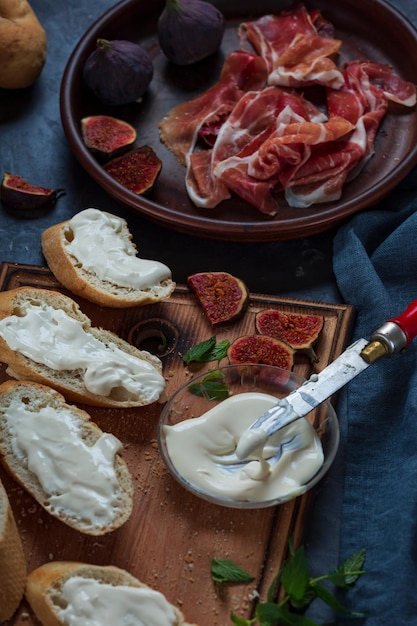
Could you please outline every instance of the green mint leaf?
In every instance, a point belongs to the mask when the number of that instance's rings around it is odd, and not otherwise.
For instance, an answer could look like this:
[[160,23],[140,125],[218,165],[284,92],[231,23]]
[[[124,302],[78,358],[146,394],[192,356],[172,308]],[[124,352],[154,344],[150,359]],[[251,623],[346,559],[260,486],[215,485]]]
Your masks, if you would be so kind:
[[365,615],[351,611],[342,605],[334,596],[329,590],[324,587],[320,585],[315,585],[315,589],[318,597],[329,606],[338,612],[346,614],[353,615],[357,617],[362,617]]
[[278,624],[281,626],[318,626],[316,622],[303,615],[290,612],[288,607],[270,603],[260,603],[256,610],[256,615],[258,619],[260,626],[274,626]]
[[212,558],[211,563],[211,575],[214,582],[219,583],[223,583],[227,582],[232,583],[248,583],[254,580],[254,577],[246,572],[232,561],[224,558]]
[[220,361],[224,358],[226,357],[228,349],[230,345],[230,341],[226,339],[217,343],[214,347],[212,352],[212,356],[211,360],[214,361]]
[[230,344],[230,340],[224,340],[218,343],[217,344],[216,339],[214,336],[209,339],[201,342],[195,346],[191,347],[183,356],[183,360],[187,365],[193,362],[204,362],[219,361],[227,355],[227,351]]
[[280,571],[280,580],[291,600],[297,601],[301,601],[305,595],[309,587],[309,573],[306,561],[304,547],[300,546],[292,555],[292,558],[284,562]]
[[237,626],[251,626],[255,623],[255,619],[249,619],[241,618],[232,613],[231,616],[232,623],[236,625]]
[[273,603],[275,600],[277,592],[278,584],[280,576],[280,572],[277,572],[279,573],[275,576],[270,585],[267,592],[267,601],[271,603]]
[[207,356],[211,354],[216,342],[214,335],[210,339],[203,341],[196,345],[190,348],[183,356],[183,360],[186,364],[190,364],[192,362],[207,362]]
[[195,395],[205,397],[210,400],[225,400],[229,395],[229,387],[223,382],[224,378],[223,373],[216,371],[212,371],[205,376],[202,381],[195,383],[190,383],[188,390]]
[[315,586],[309,584],[301,598],[295,598],[294,596],[289,599],[291,606],[297,609],[301,609],[305,608],[310,605],[313,600],[317,597]]
[[332,572],[327,576],[328,580],[338,587],[346,589],[351,589],[360,576],[365,573],[363,569],[366,556],[366,549],[361,549],[352,555],[343,563],[338,566],[337,569]]

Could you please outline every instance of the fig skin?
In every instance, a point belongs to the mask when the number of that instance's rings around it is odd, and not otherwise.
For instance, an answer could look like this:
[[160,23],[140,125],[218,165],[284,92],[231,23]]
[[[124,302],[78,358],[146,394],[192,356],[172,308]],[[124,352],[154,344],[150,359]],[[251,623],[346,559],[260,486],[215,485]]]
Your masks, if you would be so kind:
[[30,210],[35,210],[54,205],[58,197],[62,190],[48,188],[41,186],[35,186],[25,180],[20,176],[6,172],[4,173],[0,189],[0,196],[3,204],[13,209],[21,211]]
[[160,47],[169,60],[178,65],[188,65],[204,59],[218,50],[222,42],[225,26],[225,20],[223,15],[215,6],[203,0],[166,0],[165,7],[158,20],[157,30]]
[[83,79],[86,85],[103,104],[111,106],[118,106],[140,101],[152,81],[154,69],[152,61],[146,50],[140,45],[130,41],[122,40],[107,40],[99,38],[96,43],[97,47],[87,58],[83,70]]
[[249,299],[249,292],[247,287],[242,280],[226,272],[202,272],[191,275],[187,278],[187,285],[193,291],[200,303],[212,326],[218,326],[235,322],[242,317],[248,307]]
[[139,195],[144,194],[152,188],[157,178],[162,167],[162,162],[150,146],[142,146],[132,150],[125,154],[115,158],[103,165],[103,169],[113,178],[122,185]]
[[84,117],[81,121],[81,131],[84,143],[88,149],[100,159],[109,159],[118,156],[129,149],[136,142],[137,134],[135,128],[123,120],[118,119],[111,116],[101,115]]
[[317,360],[313,347],[318,338],[324,323],[324,318],[318,315],[308,314],[285,313],[276,309],[268,309],[257,314],[255,318],[255,325],[257,332],[282,340],[296,350],[306,353],[313,360]]
[[229,347],[227,356],[231,364],[250,364],[278,366],[282,369],[290,371],[294,364],[294,356],[295,350],[290,346],[284,342],[266,335],[245,335],[234,340]]

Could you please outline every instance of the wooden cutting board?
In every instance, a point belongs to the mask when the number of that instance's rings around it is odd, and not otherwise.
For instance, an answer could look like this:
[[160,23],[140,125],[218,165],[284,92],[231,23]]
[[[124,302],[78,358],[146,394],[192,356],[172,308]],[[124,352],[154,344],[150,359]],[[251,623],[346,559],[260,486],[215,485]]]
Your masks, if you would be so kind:
[[[123,442],[125,459],[133,475],[135,494],[133,512],[128,522],[118,530],[103,537],[92,537],[73,530],[49,515],[0,468],[0,477],[7,490],[22,539],[29,571],[49,560],[76,560],[98,564],[111,564],[124,568],[144,582],[165,594],[168,599],[182,609],[188,621],[204,626],[226,626],[231,623],[230,612],[249,619],[253,611],[252,594],[255,588],[263,599],[287,552],[288,538],[293,535],[296,543],[301,541],[311,494],[307,494],[281,506],[257,510],[228,509],[202,501],[184,490],[169,474],[159,456],[156,434],[161,404],[138,409],[102,409],[84,407],[103,431],[111,432]],[[284,311],[317,314],[324,316],[324,327],[316,347],[318,362],[312,365],[305,356],[297,356],[294,371],[305,377],[324,368],[342,352],[348,340],[355,315],[354,309],[346,305],[313,302],[253,294],[248,311],[241,321],[214,333],[199,304],[186,287],[179,286],[168,301],[139,308],[120,310],[99,307],[79,298],[75,298],[94,324],[111,330],[137,346],[155,352],[160,348],[161,331],[168,340],[163,353],[158,353],[163,363],[168,395],[195,373],[183,365],[182,356],[188,348],[216,334],[218,340],[254,333],[254,316],[258,311],[268,308],[278,308]],[[6,290],[27,285],[64,291],[46,268],[3,263],[0,267],[0,290]],[[255,577],[253,584],[232,586],[222,590],[215,587],[210,576],[211,557],[225,557],[231,559]],[[37,623],[26,603],[24,601],[11,624],[29,626]],[[6,380],[5,365],[0,365],[0,382]],[[198,369],[209,369],[214,364],[205,364]]]

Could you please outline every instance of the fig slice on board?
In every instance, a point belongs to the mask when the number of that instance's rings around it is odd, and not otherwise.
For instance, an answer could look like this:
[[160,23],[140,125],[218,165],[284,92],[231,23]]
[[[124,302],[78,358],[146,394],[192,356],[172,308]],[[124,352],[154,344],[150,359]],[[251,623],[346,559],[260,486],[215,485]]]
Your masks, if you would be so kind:
[[255,324],[257,332],[263,335],[267,335],[284,341],[296,350],[304,352],[313,360],[317,360],[313,347],[323,327],[324,319],[321,315],[287,313],[274,309],[269,309],[260,312],[256,315]]
[[190,275],[187,279],[187,283],[189,287],[195,294],[212,325],[217,326],[230,323],[236,321],[243,315],[247,308],[249,300],[249,292],[246,286],[242,280],[226,272],[203,272]]
[[228,358],[231,364],[259,364],[276,366],[286,370],[291,370],[294,364],[294,349],[283,341],[266,335],[248,335],[237,338],[231,344],[228,350]]
[[150,146],[142,146],[132,150],[121,156],[114,158],[103,166],[104,170],[113,178],[122,185],[139,195],[144,194],[152,188],[157,178],[162,167],[162,162]]
[[3,176],[0,189],[1,202],[13,209],[20,210],[34,210],[53,205],[57,199],[62,190],[53,189],[42,186],[35,186],[25,180],[20,176],[6,172]]
[[94,115],[82,118],[81,123],[81,131],[83,140],[87,148],[98,157],[108,159],[119,155],[123,152],[128,150],[136,141],[137,133],[134,127],[126,121],[107,115]]

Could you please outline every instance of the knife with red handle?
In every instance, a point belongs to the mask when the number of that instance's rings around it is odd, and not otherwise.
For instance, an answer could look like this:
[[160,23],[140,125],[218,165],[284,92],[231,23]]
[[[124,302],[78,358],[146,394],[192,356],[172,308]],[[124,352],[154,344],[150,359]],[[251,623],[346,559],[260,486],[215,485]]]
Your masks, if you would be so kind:
[[417,300],[413,300],[402,314],[387,321],[372,334],[369,340],[359,339],[351,345],[336,359],[318,374],[312,376],[302,385],[272,407],[257,419],[245,432],[247,436],[243,436],[240,440],[236,450],[237,456],[242,459],[247,458],[259,443],[259,437],[250,437],[253,431],[266,438],[297,419],[303,417],[336,392],[381,357],[388,356],[399,352],[408,346],[417,334]]

